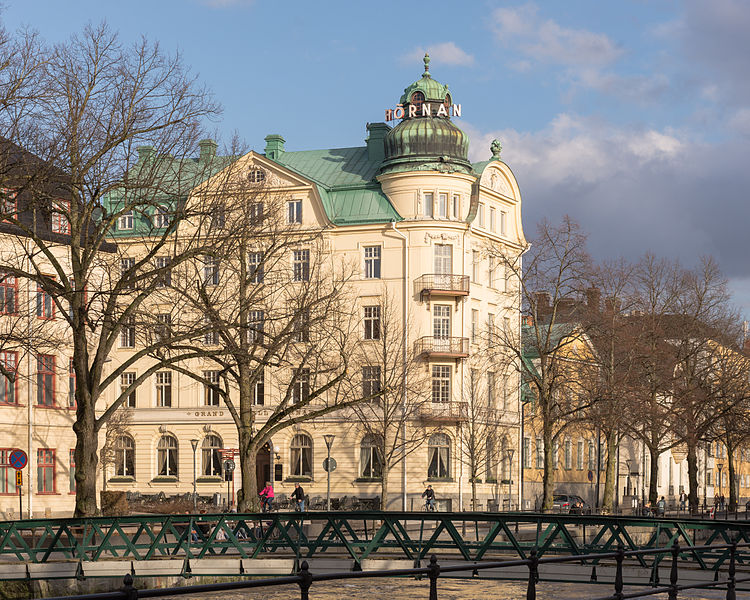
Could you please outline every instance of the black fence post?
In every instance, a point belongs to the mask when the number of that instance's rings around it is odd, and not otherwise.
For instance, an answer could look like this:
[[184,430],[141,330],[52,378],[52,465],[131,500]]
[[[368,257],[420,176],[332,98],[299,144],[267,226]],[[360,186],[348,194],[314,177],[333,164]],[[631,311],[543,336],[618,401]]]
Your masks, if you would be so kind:
[[668,600],[677,600],[678,588],[677,589],[678,577],[678,564],[680,549],[679,543],[676,539],[671,547],[672,561],[670,576],[670,590],[668,594]]
[[138,591],[133,585],[133,576],[129,573],[124,576],[123,583],[122,592],[126,594],[126,600],[137,600],[138,596]]
[[301,593],[300,600],[309,600],[309,589],[312,583],[312,576],[309,571],[309,566],[307,561],[303,561],[301,565],[300,570],[298,574],[300,577],[299,585]]
[[728,574],[728,578],[726,600],[736,600],[736,561],[737,543],[735,542],[730,545],[730,560]]
[[529,575],[526,600],[536,600],[536,584],[538,581],[538,563],[537,550],[533,548],[530,552],[528,568],[529,566]]
[[615,561],[616,559],[616,571],[614,583],[614,593],[613,597],[617,600],[622,600],[623,596],[623,563],[625,554],[624,551],[624,545],[620,542],[617,547]]
[[437,580],[440,574],[440,567],[438,564],[436,556],[432,554],[428,567],[428,576],[430,580],[429,600],[437,600]]

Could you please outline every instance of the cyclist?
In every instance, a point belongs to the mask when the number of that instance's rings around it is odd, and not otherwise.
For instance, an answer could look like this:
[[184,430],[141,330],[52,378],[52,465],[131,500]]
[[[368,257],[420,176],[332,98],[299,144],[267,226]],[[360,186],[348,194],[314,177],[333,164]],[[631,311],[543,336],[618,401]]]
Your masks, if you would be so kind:
[[425,509],[428,511],[435,511],[435,493],[430,484],[424,491],[421,496],[425,499]]

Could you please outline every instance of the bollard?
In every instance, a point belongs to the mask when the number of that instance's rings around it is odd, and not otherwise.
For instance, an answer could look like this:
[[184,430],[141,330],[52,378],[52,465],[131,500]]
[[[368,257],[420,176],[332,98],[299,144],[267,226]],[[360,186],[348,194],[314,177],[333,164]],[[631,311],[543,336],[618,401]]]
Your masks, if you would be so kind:
[[614,592],[613,597],[616,600],[622,600],[623,596],[623,572],[624,550],[624,545],[620,542],[617,547],[616,556],[616,573],[614,583]]
[[678,588],[677,589],[678,577],[678,562],[680,550],[679,543],[675,540],[671,549],[672,558],[672,562],[670,576],[670,590],[668,594],[668,600],[677,600]]
[[429,600],[437,600],[437,580],[439,576],[440,572],[440,568],[438,564],[436,556],[432,554],[428,567],[428,576],[430,580],[430,585]]
[[298,574],[300,577],[299,585],[301,594],[301,600],[309,600],[309,589],[312,583],[312,576],[309,571],[309,566],[307,561],[303,561],[301,565],[300,571]]
[[730,549],[730,560],[728,574],[728,578],[726,600],[736,600],[736,562],[737,542],[732,542]]
[[538,581],[538,563],[537,550],[533,548],[530,553],[529,561],[529,575],[526,600],[536,600],[536,584]]
[[123,582],[123,586],[121,590],[126,596],[127,600],[137,600],[138,596],[138,591],[133,585],[133,576],[129,573],[124,576]]

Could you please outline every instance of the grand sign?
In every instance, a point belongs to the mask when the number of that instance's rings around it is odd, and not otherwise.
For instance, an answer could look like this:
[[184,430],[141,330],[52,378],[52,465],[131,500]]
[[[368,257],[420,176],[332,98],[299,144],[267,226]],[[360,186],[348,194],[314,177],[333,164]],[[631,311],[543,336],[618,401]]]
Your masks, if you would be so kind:
[[[433,112],[432,108],[434,103],[424,102],[421,106],[414,104],[408,104],[408,118],[432,116]],[[461,117],[461,104],[452,104],[447,106],[441,102],[438,106],[435,117]],[[390,121],[396,119],[401,119],[405,117],[407,112],[402,104],[397,104],[395,109],[385,109],[385,120]]]

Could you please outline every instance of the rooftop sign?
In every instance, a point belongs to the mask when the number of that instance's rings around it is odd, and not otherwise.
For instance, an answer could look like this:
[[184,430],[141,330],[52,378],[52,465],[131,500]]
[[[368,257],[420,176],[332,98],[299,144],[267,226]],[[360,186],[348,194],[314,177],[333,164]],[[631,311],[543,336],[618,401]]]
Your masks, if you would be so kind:
[[[420,105],[412,104],[408,104],[408,118],[432,116],[432,112],[433,103],[425,102]],[[448,106],[439,102],[436,117],[461,117],[461,104],[452,104]],[[403,104],[397,104],[395,109],[385,109],[385,120],[390,121],[396,119],[403,119],[407,114]]]

